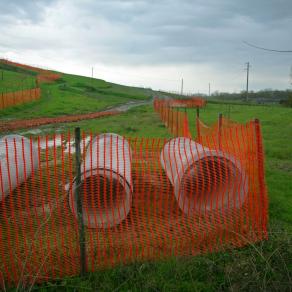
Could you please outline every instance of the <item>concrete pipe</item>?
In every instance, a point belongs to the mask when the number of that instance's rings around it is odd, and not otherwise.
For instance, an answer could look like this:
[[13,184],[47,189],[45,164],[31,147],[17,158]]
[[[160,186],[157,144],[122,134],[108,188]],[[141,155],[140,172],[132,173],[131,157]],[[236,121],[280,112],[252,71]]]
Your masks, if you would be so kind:
[[[88,143],[86,157],[81,166],[82,175],[81,178],[80,192],[83,198],[82,202],[83,214],[83,220],[85,225],[90,228],[109,228],[119,224],[126,218],[130,210],[132,201],[132,193],[133,187],[131,173],[131,151],[130,146],[127,140],[120,136],[112,133],[107,133],[98,136]],[[73,182],[72,191],[69,189],[69,205],[75,217],[77,218],[77,209],[76,182]]]
[[187,215],[208,211],[224,210],[240,208],[246,198],[248,190],[248,180],[246,175],[241,166],[240,162],[230,155],[218,150],[212,150],[197,143],[188,138],[183,137],[173,139],[166,143],[161,153],[161,164],[174,188],[174,193],[180,209]]
[[35,146],[31,144],[30,140],[22,136],[18,135],[8,135],[0,138],[0,160],[1,166],[0,189],[0,202],[9,194],[19,185],[25,181],[31,174],[32,170],[37,171],[39,165],[38,152]]

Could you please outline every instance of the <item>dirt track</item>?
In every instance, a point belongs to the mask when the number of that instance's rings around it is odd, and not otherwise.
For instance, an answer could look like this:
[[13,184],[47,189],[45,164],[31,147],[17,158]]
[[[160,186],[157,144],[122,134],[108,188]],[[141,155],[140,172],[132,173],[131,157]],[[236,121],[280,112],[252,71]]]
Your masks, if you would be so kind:
[[74,115],[69,115],[51,118],[39,118],[23,120],[17,120],[6,122],[1,122],[0,127],[0,132],[4,132],[9,131],[20,129],[36,127],[43,125],[58,123],[74,122],[87,119],[92,119],[116,115],[117,115],[123,112],[118,110],[114,110],[112,111],[107,111],[90,113],[86,114]]

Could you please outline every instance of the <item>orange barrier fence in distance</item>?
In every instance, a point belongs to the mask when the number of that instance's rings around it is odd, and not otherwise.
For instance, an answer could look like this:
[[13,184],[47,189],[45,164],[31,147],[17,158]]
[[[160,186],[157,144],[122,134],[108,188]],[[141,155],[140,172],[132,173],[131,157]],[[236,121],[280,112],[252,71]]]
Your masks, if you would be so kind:
[[191,134],[189,129],[189,125],[187,113],[171,107],[165,106],[165,104],[160,102],[156,100],[154,100],[154,109],[159,115],[164,124],[169,130],[172,135],[176,136],[187,137],[191,137]]
[[61,74],[52,72],[52,71],[39,68],[24,64],[19,63],[4,59],[0,59],[0,61],[6,64],[18,67],[32,71],[36,72],[38,73],[37,80],[39,83],[44,82],[52,82],[61,78]]
[[34,89],[30,89],[13,92],[3,93],[3,91],[0,95],[0,109],[3,109],[12,106],[18,105],[24,103],[33,101],[39,99],[41,95],[40,88],[32,88]]

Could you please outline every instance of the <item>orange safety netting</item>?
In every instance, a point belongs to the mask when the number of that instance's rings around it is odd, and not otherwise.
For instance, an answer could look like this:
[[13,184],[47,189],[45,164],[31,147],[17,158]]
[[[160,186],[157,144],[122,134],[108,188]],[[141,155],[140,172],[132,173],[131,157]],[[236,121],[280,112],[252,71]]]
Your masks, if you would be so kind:
[[14,92],[10,92],[4,93],[3,91],[0,95],[0,109],[3,109],[7,107],[17,105],[39,99],[41,94],[40,89],[41,88],[35,88],[31,89],[22,90]]
[[209,126],[208,126],[198,117],[196,117],[196,123],[197,135],[196,140],[199,142],[201,138],[201,135],[205,136],[210,135],[216,135],[216,133],[220,136],[222,129],[235,128],[240,125],[240,124],[220,115],[219,114],[218,120],[213,124]]
[[53,82],[61,78],[61,75],[56,73],[53,73],[49,71],[45,71],[43,72],[37,76],[37,81],[40,83],[44,82],[47,83]]
[[89,113],[74,115],[69,115],[54,117],[45,117],[30,119],[22,119],[7,121],[2,122],[0,125],[0,133],[2,132],[13,131],[19,129],[29,128],[36,127],[43,125],[53,124],[58,123],[62,123],[75,122],[88,119],[104,118],[105,117],[117,115],[121,114],[121,111],[115,110],[111,110],[113,111],[106,110],[108,111],[104,111]]
[[156,97],[155,99],[154,97],[154,103],[159,104],[159,106],[171,107],[175,107],[180,108],[180,107],[185,108],[200,108],[205,106],[207,101],[200,97],[193,97],[176,99],[172,98],[166,99],[160,99]]
[[36,72],[38,73],[37,80],[38,83],[45,82],[52,82],[61,78],[61,74],[52,72],[52,71],[47,70],[35,67],[32,66],[19,63],[4,59],[0,59],[1,62],[6,64],[18,67],[32,71]]
[[188,117],[186,112],[178,111],[180,110],[165,105],[164,101],[158,100],[159,99],[154,99],[154,109],[159,115],[165,126],[169,129],[170,133],[176,136],[191,137],[189,126]]
[[[258,121],[252,121],[246,124],[227,128],[223,127],[219,138],[217,133],[201,136],[201,145],[188,138],[163,139],[155,138],[125,138],[114,134],[100,135],[82,133],[81,144],[75,142],[72,133],[26,139],[15,135],[2,138],[0,144],[0,283],[15,284],[20,282],[27,284],[79,274],[82,264],[81,255],[85,255],[85,266],[87,271],[94,271],[102,268],[139,261],[164,259],[172,256],[193,255],[238,247],[267,238],[267,198],[264,177],[264,163],[261,132]],[[75,146],[80,144],[81,164],[76,164]],[[80,242],[84,231],[85,241]]]
[[194,108],[192,107],[200,108],[205,106],[207,101],[200,97],[190,97],[192,98],[182,99],[171,99],[169,102],[169,106],[174,107],[179,107]]

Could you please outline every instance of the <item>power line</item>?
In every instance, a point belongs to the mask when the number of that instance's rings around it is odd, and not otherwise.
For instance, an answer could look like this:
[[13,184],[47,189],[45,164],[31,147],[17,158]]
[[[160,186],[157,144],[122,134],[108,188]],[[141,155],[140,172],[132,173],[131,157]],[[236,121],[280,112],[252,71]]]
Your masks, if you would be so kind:
[[263,50],[272,52],[283,53],[292,53],[292,50],[282,50],[270,49],[257,46],[245,41],[243,41],[243,43],[251,47],[252,47]]

